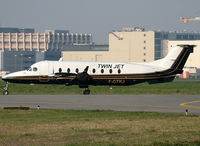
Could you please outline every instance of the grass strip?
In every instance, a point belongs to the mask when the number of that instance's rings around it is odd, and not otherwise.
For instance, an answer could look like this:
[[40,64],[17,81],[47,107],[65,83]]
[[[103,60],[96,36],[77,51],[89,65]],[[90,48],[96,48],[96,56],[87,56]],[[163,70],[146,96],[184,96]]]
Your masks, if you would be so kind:
[[200,145],[200,116],[192,115],[186,117],[182,114],[154,113],[156,112],[125,112],[105,110],[32,110],[0,110],[0,145],[98,145],[102,146],[107,145]]
[[[193,82],[186,82],[182,81],[184,82],[174,82],[157,84],[149,85],[148,83],[144,83],[130,86],[113,86],[112,90],[110,90],[108,86],[90,86],[91,94],[200,94],[200,82],[195,81]],[[23,95],[23,94],[27,95],[32,94],[51,94],[49,95],[56,94],[82,94],[83,90],[84,89],[81,89],[77,86],[54,85],[39,85],[19,84],[15,84],[11,83],[10,85],[9,83],[9,93],[15,95],[19,94]],[[5,83],[1,81],[0,86],[3,87]]]

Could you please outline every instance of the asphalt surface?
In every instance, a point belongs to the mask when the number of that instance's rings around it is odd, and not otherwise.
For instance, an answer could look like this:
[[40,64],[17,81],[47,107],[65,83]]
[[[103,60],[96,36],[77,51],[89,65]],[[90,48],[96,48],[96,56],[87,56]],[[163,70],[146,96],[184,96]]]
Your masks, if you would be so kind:
[[1,95],[0,98],[0,107],[19,107],[21,106],[26,107],[35,108],[39,105],[41,109],[84,109],[89,110],[93,109],[106,110],[129,111],[149,111],[158,112],[181,113],[185,113],[185,109],[189,109],[189,114],[196,114],[200,115],[200,95],[9,95],[5,96]]

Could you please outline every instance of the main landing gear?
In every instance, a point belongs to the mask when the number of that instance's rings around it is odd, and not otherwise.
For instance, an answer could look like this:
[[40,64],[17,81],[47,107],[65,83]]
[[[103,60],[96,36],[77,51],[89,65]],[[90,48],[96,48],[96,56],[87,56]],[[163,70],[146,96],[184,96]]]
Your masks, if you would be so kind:
[[83,92],[84,95],[89,95],[90,93],[90,92],[89,88],[85,88],[85,90]]
[[8,82],[6,82],[6,84],[3,90],[3,95],[8,95],[9,94],[8,89]]

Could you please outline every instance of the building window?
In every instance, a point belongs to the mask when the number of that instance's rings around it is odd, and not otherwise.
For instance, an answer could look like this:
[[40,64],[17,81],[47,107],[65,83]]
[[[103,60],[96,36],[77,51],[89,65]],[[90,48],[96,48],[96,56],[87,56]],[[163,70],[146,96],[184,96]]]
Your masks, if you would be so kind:
[[156,45],[161,45],[161,40],[160,39],[156,39],[155,42]]
[[[9,43],[4,43],[5,48],[6,47],[9,47]],[[22,44],[22,46],[23,46],[23,45]]]
[[160,49],[161,51],[160,46],[155,46],[155,51],[160,51]]
[[146,62],[146,59],[142,60],[145,62]]
[[155,53],[155,58],[160,58],[161,56],[160,51],[156,52]]
[[91,71],[94,73],[97,71],[94,69]]
[[147,47],[144,47],[144,51],[146,48]]
[[77,67],[75,71],[77,74],[79,71],[79,69]]
[[192,40],[194,40],[194,35],[189,35],[189,39]]
[[104,73],[104,69],[101,69],[101,73]]
[[73,38],[73,42],[76,42],[76,35],[74,33]]
[[144,38],[146,35],[147,34],[144,34]]
[[188,39],[188,35],[186,34],[187,35],[183,35],[183,39],[186,40]]
[[168,34],[164,34],[163,37],[164,39],[168,39]]
[[112,73],[112,69],[110,69],[109,71],[110,75]]
[[70,68],[69,69],[68,67],[67,72],[70,73]]
[[118,68],[118,74],[122,73],[121,72],[120,68],[119,70]]
[[143,42],[146,43],[146,40]]
[[182,39],[182,35],[176,35],[176,39],[178,40]]
[[144,53],[144,56],[146,56],[146,53]]
[[161,37],[161,33],[157,32],[155,34],[155,38],[160,38]]
[[[30,43],[25,43],[25,47],[30,47]],[[16,43],[12,43],[15,45],[16,47]]]

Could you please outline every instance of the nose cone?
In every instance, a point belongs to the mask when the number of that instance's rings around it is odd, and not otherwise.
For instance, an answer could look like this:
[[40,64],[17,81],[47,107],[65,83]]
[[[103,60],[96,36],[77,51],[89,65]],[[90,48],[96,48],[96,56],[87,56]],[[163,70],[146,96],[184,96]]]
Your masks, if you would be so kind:
[[21,70],[20,72],[16,72],[5,75],[2,77],[2,80],[7,81],[9,81],[16,78],[17,77],[21,75]]
[[2,80],[5,80],[7,77],[7,75],[3,75],[5,76],[2,76]]
[[20,77],[24,76],[25,72],[24,74],[24,71],[18,71],[20,72],[16,72],[8,74],[2,77],[2,80],[9,82],[16,83],[22,82],[21,81]]
[[2,78],[2,80],[7,81],[10,79],[12,79],[12,77],[9,73],[8,75],[4,75]]

